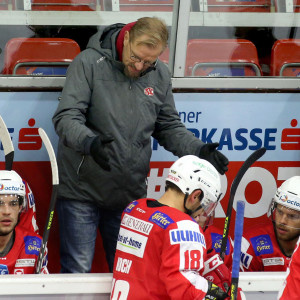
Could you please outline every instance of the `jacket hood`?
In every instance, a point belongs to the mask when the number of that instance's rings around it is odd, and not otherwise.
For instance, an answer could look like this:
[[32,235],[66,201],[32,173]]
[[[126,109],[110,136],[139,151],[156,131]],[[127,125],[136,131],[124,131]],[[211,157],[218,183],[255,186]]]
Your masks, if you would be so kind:
[[114,24],[107,27],[103,27],[95,34],[91,37],[87,45],[87,48],[91,48],[108,57],[117,60],[116,41],[118,35],[120,31],[125,25],[126,24],[119,23],[115,24]]

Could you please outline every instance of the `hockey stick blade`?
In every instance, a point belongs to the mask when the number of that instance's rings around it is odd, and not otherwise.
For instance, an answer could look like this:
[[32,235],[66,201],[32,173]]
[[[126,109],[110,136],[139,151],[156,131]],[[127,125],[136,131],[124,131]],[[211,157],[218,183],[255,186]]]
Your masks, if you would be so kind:
[[52,191],[51,198],[48,211],[48,214],[43,234],[42,244],[36,266],[36,274],[39,274],[41,271],[46,248],[52,223],[55,207],[57,196],[57,191],[59,182],[58,169],[55,153],[53,149],[52,145],[47,135],[43,129],[39,127],[38,131],[47,150],[49,157],[51,166],[52,176]]
[[241,245],[243,230],[244,218],[244,214],[245,202],[243,201],[237,201],[237,212],[235,224],[234,241],[233,261],[232,266],[232,274],[231,283],[230,296],[230,300],[235,300],[237,299],[237,295],[239,278],[240,260],[241,250]]
[[223,260],[224,260],[229,230],[231,215],[233,204],[234,199],[237,188],[247,170],[251,167],[251,165],[264,155],[266,151],[266,147],[262,147],[251,154],[242,165],[233,181],[232,185],[231,186],[230,193],[227,210],[225,221],[223,234],[221,243],[220,256]]
[[11,171],[12,170],[14,155],[14,149],[12,141],[6,125],[2,117],[0,115],[0,139],[2,143],[4,151],[5,157],[5,170]]

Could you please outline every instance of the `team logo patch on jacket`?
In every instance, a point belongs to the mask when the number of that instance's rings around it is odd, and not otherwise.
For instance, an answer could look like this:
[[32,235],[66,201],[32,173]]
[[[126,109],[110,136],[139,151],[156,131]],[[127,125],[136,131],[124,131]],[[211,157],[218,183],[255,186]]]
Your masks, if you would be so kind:
[[261,235],[251,238],[250,240],[255,252],[256,256],[262,255],[265,254],[270,254],[274,252],[272,243],[271,239],[269,235]]
[[149,87],[148,87],[144,89],[144,94],[149,96],[153,96],[154,95],[154,91],[153,88]]
[[25,248],[25,252],[26,254],[30,254],[39,255],[39,253],[41,246],[41,241],[38,237],[32,236],[25,236],[24,238]]
[[149,219],[149,221],[150,221],[156,224],[162,228],[165,229],[171,224],[175,222],[167,215],[159,211],[157,211],[151,215]]

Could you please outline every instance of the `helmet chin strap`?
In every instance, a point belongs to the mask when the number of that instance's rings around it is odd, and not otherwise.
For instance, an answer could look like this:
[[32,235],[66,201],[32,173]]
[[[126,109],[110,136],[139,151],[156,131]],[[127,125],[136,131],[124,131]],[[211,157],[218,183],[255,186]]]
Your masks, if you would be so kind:
[[186,207],[186,202],[189,195],[188,193],[185,193],[184,201],[184,205],[185,213],[189,215],[190,216],[195,212],[202,208],[202,206],[200,203],[199,207],[195,208],[197,209],[191,210]]

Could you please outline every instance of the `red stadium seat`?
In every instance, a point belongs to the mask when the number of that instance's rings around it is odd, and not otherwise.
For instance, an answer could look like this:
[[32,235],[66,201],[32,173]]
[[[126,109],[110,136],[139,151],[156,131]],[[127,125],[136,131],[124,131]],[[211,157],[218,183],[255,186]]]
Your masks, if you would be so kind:
[[294,0],[294,12],[300,12],[300,0]]
[[4,65],[3,74],[38,76],[59,75],[65,75],[67,68],[72,61],[80,52],[79,45],[74,40],[63,38],[13,38],[7,42],[4,52]]
[[92,11],[99,10],[99,7],[97,10],[97,0],[32,0],[31,7],[32,11]]
[[207,11],[210,12],[270,12],[271,10],[271,0],[265,0],[243,1],[221,0],[207,0]]
[[14,10],[16,6],[15,0],[0,0],[0,10]]
[[0,0],[0,10],[8,10],[8,1],[6,0]]
[[275,42],[271,52],[271,69],[270,76],[283,76],[296,77],[300,77],[300,39],[283,39]]
[[186,69],[185,72],[186,76],[214,76],[218,77],[231,76],[261,76],[262,72],[259,64],[256,47],[253,43],[247,40],[241,39],[196,39],[192,40],[189,40],[187,47]]
[[144,0],[120,0],[115,2],[119,2],[119,10],[122,11],[172,11],[173,9],[173,0],[158,0],[154,1]]

